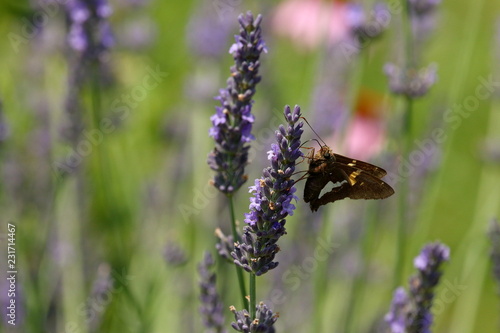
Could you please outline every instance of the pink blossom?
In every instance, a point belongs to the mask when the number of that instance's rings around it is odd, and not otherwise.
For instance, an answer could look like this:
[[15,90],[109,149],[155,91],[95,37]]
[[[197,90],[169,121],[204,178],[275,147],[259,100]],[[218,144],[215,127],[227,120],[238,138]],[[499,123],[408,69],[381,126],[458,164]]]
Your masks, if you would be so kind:
[[319,0],[291,0],[282,2],[278,5],[272,19],[272,27],[274,32],[281,36],[291,38],[294,43],[301,49],[312,50],[324,41],[333,44],[337,43],[348,38],[350,31],[350,24],[349,7],[347,3],[339,1],[330,1],[326,2]]
[[362,89],[359,94],[356,106],[355,112],[346,130],[346,136],[344,140],[344,150],[346,154],[363,160],[369,160],[381,151],[385,142],[386,134],[384,121],[382,115],[384,107],[383,96],[368,90]]
[[338,131],[331,136],[325,139],[326,143],[335,151],[341,154],[354,158],[368,161],[381,152],[384,146],[386,138],[386,132],[384,120],[382,116],[384,108],[383,97],[374,92],[362,89],[359,94],[353,114],[344,131]]

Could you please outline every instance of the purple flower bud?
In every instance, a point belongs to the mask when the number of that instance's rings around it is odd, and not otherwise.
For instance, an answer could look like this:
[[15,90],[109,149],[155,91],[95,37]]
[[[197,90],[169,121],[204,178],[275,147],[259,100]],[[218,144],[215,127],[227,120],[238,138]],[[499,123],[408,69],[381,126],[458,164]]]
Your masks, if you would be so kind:
[[215,234],[219,240],[218,241],[215,246],[219,255],[231,263],[233,263],[233,259],[231,255],[231,253],[234,249],[234,243],[233,236],[231,235],[226,236],[218,227],[215,231]]
[[414,266],[420,271],[425,273],[429,273],[435,271],[438,266],[443,262],[449,260],[449,256],[450,252],[449,248],[438,243],[434,244],[431,244],[423,248],[421,252],[414,260]]
[[231,305],[230,309],[233,313],[235,317],[235,322],[232,323],[232,327],[238,332],[251,333],[257,332],[268,333],[274,333],[275,331],[273,324],[277,321],[278,315],[273,313],[262,301],[256,307],[256,318],[252,320],[247,310],[237,311],[235,307]]

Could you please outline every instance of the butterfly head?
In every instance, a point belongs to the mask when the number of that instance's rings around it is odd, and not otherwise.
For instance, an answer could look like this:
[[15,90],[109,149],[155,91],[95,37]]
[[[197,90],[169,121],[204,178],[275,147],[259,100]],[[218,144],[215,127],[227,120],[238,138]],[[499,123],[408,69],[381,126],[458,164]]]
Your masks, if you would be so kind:
[[331,161],[331,160],[335,161],[335,159],[334,155],[332,151],[328,146],[324,145],[325,146],[321,146],[319,153],[318,151],[318,156],[324,160],[327,161]]

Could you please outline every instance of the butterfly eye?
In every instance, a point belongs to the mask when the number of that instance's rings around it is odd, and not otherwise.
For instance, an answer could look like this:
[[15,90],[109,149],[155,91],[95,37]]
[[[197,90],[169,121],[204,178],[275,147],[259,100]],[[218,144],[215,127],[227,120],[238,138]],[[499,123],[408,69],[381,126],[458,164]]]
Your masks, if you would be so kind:
[[330,153],[326,152],[328,153],[326,153],[323,155],[325,159],[330,159],[331,157]]

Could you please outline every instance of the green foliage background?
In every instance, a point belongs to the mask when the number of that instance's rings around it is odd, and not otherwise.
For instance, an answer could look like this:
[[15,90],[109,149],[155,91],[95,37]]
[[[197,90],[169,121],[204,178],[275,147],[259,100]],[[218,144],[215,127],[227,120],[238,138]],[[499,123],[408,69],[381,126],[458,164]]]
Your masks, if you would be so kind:
[[[41,47],[32,39],[15,51],[7,35],[21,31],[24,19],[33,14],[27,2],[7,1],[0,4],[0,97],[10,136],[0,144],[2,166],[0,231],[5,234],[7,222],[15,223],[20,290],[25,300],[23,325],[8,330],[23,332],[45,332],[52,326],[59,332],[201,332],[196,266],[205,250],[214,251],[216,226],[229,231],[229,218],[224,198],[207,184],[212,174],[204,161],[214,142],[207,136],[215,100],[189,98],[193,79],[211,74],[214,97],[228,76],[232,57],[227,53],[218,61],[197,58],[185,44],[189,18],[200,5],[199,1],[152,1],[144,10],[156,26],[156,38],[149,48],[138,52],[117,48],[109,60],[117,84],[101,91],[101,109],[92,113],[90,90],[84,99],[86,129],[90,130],[111,111],[112,102],[141,83],[149,66],[168,73],[167,77],[141,101],[113,131],[105,136],[84,159],[78,176],[58,177],[53,164],[65,157],[70,148],[61,138],[60,127],[64,120],[63,103],[67,87],[68,66],[63,52],[57,51],[64,38]],[[490,247],[486,234],[489,221],[499,214],[500,190],[500,164],[481,158],[485,139],[491,140],[497,152],[500,146],[499,88],[454,129],[446,123],[439,123],[447,132],[438,169],[426,179],[419,204],[411,213],[403,282],[413,273],[412,259],[426,242],[439,240],[451,247],[451,262],[445,265],[443,280],[435,295],[444,305],[436,316],[434,332],[498,332],[500,304],[489,260]],[[319,237],[331,235],[336,248],[333,255],[302,280],[298,290],[282,289],[287,301],[272,307],[281,314],[276,326],[279,331],[344,332],[347,310],[351,308],[351,332],[364,332],[388,311],[393,288],[391,281],[395,257],[398,189],[396,195],[382,203],[344,201],[323,209],[322,218],[314,224],[305,204],[299,200],[296,214],[287,221],[288,234],[280,242],[278,261],[293,252],[278,269],[258,279],[258,298],[269,299],[287,268],[300,266],[304,258],[312,256]],[[424,139],[438,114],[473,95],[481,77],[500,81],[498,20],[500,12],[499,2],[483,1],[443,1],[437,27],[426,47],[424,61],[438,63],[439,80],[428,96],[415,102],[414,136]],[[254,110],[257,119],[255,133],[261,133],[273,115],[279,117],[284,104],[300,104],[306,117],[314,118],[309,109],[323,49],[307,52],[300,51],[287,40],[274,36],[264,24],[268,53],[263,56],[262,84],[257,87]],[[396,18],[389,31],[367,48],[364,65],[353,71],[363,86],[385,95],[388,128],[398,128],[403,103],[388,92],[382,64],[393,60],[399,37]],[[81,305],[93,300],[90,295],[100,267],[109,267],[115,276],[126,276],[104,307],[97,306],[92,313],[100,318],[100,325],[93,329]],[[218,287],[226,304],[240,307],[233,267],[218,261]],[[240,11],[264,12],[264,22],[270,19],[271,1],[243,1],[240,8],[228,13],[236,18]],[[186,261],[178,265],[166,264],[163,254],[165,246],[174,244],[184,251]],[[265,164],[267,147],[257,149],[248,170],[250,180],[256,178]],[[351,262],[366,265],[367,279],[357,284],[348,269]],[[244,187],[237,195],[236,210],[240,222],[248,208],[248,195]],[[350,212],[365,211],[355,222],[356,230],[344,223]],[[64,28],[61,12],[49,21],[50,27]],[[389,137],[387,151],[397,151],[399,137]],[[131,13],[123,11],[111,17],[112,25]],[[449,284],[462,286],[450,293]],[[225,312],[229,328],[231,312]],[[306,128],[307,139],[314,135]],[[378,163],[389,170],[390,164]]]

